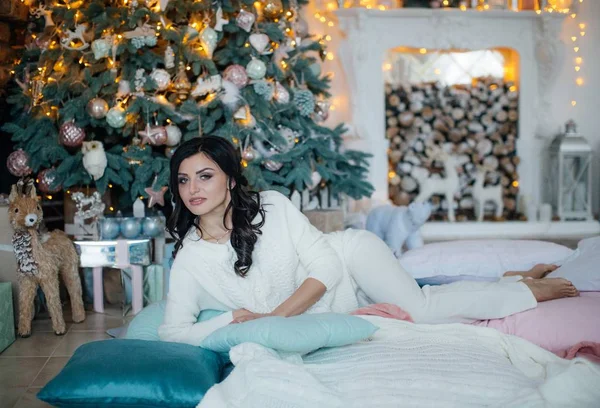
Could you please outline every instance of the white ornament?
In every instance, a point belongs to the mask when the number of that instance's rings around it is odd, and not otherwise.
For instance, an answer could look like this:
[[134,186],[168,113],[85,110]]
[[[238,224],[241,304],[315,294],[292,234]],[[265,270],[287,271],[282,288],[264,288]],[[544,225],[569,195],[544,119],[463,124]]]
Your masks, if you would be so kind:
[[64,35],[60,40],[61,46],[66,49],[79,51],[87,49],[89,47],[89,43],[84,39],[84,34],[87,29],[87,24],[77,24],[74,31],[70,30],[63,30]]
[[170,69],[175,67],[174,58],[175,55],[173,50],[171,46],[170,45],[166,47],[165,52],[164,61],[166,69]]
[[145,216],[145,206],[143,202],[140,198],[137,198],[133,205],[133,216],[137,218],[144,218]]
[[223,12],[221,7],[219,6],[216,13],[216,19],[215,23],[214,30],[218,31],[222,31],[223,29],[223,25],[228,24],[229,20],[223,18]]
[[241,10],[238,15],[236,19],[236,24],[246,32],[250,32],[256,18],[253,14],[247,11],[243,10]]
[[249,36],[249,41],[252,46],[259,54],[263,54],[265,50],[269,44],[270,40],[268,36],[266,34],[260,33],[254,33]]
[[182,135],[182,133],[180,129],[175,125],[169,125],[165,127],[167,135],[167,139],[166,144],[168,146],[176,146],[180,142]]
[[39,18],[43,16],[45,21],[45,28],[47,28],[55,25],[51,17],[52,11],[47,9],[45,4],[40,4],[39,6],[30,10],[30,14],[35,17]]
[[143,68],[139,68],[136,72],[135,79],[135,86],[136,92],[141,93],[143,93],[143,89],[146,82],[145,70]]
[[93,41],[91,47],[94,54],[94,58],[97,60],[108,57],[109,53],[112,49],[113,44],[113,40],[112,36],[107,36],[109,37],[104,37],[100,39]]
[[200,35],[200,41],[202,46],[207,54],[208,58],[212,58],[213,53],[216,48],[218,40],[218,34],[211,27],[207,26],[202,31]]
[[106,120],[109,125],[114,128],[120,128],[124,126],[126,121],[126,116],[125,109],[119,105],[117,105],[109,110],[106,116]]
[[279,134],[285,139],[286,143],[286,149],[284,150],[288,151],[292,149],[295,145],[295,140],[299,137],[300,133],[282,125],[279,129]]
[[196,86],[192,89],[191,95],[195,97],[202,96],[212,92],[216,92],[221,89],[222,85],[222,80],[221,76],[217,74],[209,77],[208,79],[202,77],[198,77],[196,82]]
[[84,167],[94,180],[97,180],[103,177],[107,164],[107,157],[102,143],[98,141],[89,141],[87,142],[83,142],[82,149],[83,157],[82,161]]
[[72,193],[71,198],[76,204],[77,209],[75,213],[77,216],[84,220],[92,219],[99,216],[103,214],[105,207],[99,192],[97,191],[90,196],[86,196],[83,192],[76,192]]
[[118,90],[116,96],[119,98],[125,97],[131,93],[130,82],[126,80],[119,80],[118,86]]
[[311,185],[308,187],[311,189],[317,188],[320,182],[321,182],[322,178],[319,172],[315,171],[314,171],[311,176]]
[[246,67],[246,72],[249,77],[255,80],[261,79],[265,76],[266,72],[266,67],[265,63],[261,60],[253,57]]
[[163,91],[167,89],[171,81],[170,75],[167,71],[163,69],[159,69],[155,68],[150,75],[156,84],[159,91]]

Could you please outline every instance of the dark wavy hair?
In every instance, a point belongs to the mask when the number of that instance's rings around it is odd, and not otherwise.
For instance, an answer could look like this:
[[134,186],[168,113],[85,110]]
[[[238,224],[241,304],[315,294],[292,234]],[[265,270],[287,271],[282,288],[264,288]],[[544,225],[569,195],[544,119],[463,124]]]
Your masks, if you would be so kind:
[[[170,161],[170,190],[173,202],[173,210],[167,222],[167,230],[176,240],[173,256],[174,258],[183,245],[183,241],[190,228],[199,228],[199,218],[188,210],[180,197],[178,189],[178,174],[181,163],[187,158],[198,153],[204,153],[219,166],[222,171],[229,177],[229,184],[231,200],[226,209],[222,225],[227,228],[225,221],[228,213],[231,212],[233,227],[230,240],[238,258],[234,266],[236,275],[245,277],[252,264],[252,253],[265,219],[265,212],[261,205],[259,193],[248,190],[248,180],[243,176],[240,155],[234,145],[224,138],[216,136],[204,136],[191,139],[181,144],[174,153]],[[251,224],[258,213],[262,218],[257,224]]]

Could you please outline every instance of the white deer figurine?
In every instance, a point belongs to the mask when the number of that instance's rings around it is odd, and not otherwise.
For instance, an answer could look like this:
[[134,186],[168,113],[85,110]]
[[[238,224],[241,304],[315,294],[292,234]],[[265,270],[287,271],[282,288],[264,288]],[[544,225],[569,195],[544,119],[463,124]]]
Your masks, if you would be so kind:
[[460,186],[458,174],[456,168],[460,164],[457,156],[447,153],[437,146],[432,146],[427,148],[428,156],[433,159],[442,161],[445,172],[445,178],[423,178],[419,180],[419,194],[414,201],[420,203],[427,201],[434,194],[444,195],[448,205],[448,219],[451,223],[455,221],[454,204],[454,197],[456,192],[459,191]]
[[495,217],[498,218],[502,217],[504,207],[503,198],[503,189],[502,185],[489,186],[484,187],[485,176],[487,171],[491,171],[494,169],[484,166],[478,166],[475,178],[475,182],[472,189],[472,195],[475,207],[475,213],[478,222],[483,221],[485,206],[486,203],[490,201],[494,202],[495,206]]
[[34,8],[30,9],[30,14],[37,18],[44,17],[45,24],[45,28],[55,26],[55,24],[52,19],[52,11],[46,8],[46,5],[42,4]]

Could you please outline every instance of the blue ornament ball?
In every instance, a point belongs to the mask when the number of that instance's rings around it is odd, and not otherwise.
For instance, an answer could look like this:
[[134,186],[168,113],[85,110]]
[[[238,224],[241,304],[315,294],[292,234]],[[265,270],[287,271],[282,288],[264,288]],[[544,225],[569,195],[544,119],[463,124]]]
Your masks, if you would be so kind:
[[129,218],[124,218],[121,222],[120,227],[122,236],[127,239],[133,239],[138,238],[141,232],[142,227],[141,220],[131,217]]
[[164,230],[164,226],[163,219],[159,217],[146,217],[144,220],[142,225],[143,235],[147,237],[156,237],[162,234]]
[[114,239],[118,237],[120,233],[120,228],[119,221],[113,218],[106,218],[101,221],[100,233],[103,240],[110,240]]

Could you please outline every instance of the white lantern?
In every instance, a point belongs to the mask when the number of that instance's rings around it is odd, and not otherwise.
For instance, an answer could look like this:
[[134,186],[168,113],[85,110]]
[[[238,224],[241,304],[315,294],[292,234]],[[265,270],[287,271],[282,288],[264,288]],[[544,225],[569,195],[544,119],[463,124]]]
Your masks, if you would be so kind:
[[568,220],[593,220],[592,213],[592,149],[584,137],[577,133],[576,125],[572,120],[566,123],[565,134],[559,136],[551,143],[550,148],[552,195],[553,205],[561,221]]

